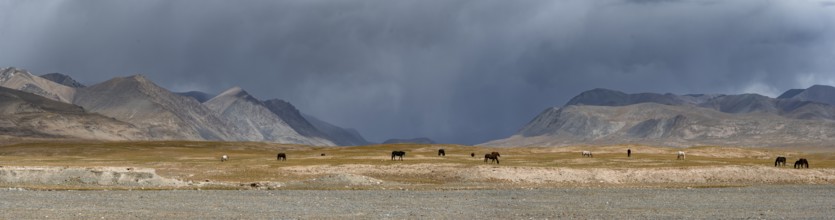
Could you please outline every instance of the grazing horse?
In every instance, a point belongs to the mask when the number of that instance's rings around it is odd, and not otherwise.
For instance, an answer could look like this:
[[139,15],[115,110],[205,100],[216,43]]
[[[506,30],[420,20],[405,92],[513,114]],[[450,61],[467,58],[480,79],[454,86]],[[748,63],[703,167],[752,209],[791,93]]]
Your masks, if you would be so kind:
[[284,153],[278,153],[277,156],[277,160],[282,160],[286,161],[286,154]]
[[590,151],[582,151],[582,156],[585,157],[593,157],[592,152]]
[[780,156],[776,158],[774,166],[775,166],[775,167],[779,165],[783,166],[787,166],[786,165],[787,160],[786,157],[785,157]]
[[809,168],[809,164],[806,158],[801,158],[795,162],[794,167],[795,168]]
[[677,154],[677,160],[685,160],[686,156],[685,152],[681,151],[678,151]]
[[320,156],[326,156],[326,154],[325,153],[321,153]]
[[475,152],[471,153],[471,157],[475,157],[475,153],[473,153]]
[[392,151],[391,156],[391,160],[395,160],[395,157],[399,157],[401,161],[403,160],[403,156],[407,153],[403,151]]
[[484,162],[487,163],[489,159],[491,162],[491,164],[494,160],[498,165],[499,163],[499,159],[500,155],[496,152],[493,152],[489,154],[485,154],[484,158]]
[[439,149],[438,152],[438,156],[445,156],[445,150],[443,149]]
[[221,158],[221,162],[223,162],[229,160],[229,157],[226,155],[222,155]]

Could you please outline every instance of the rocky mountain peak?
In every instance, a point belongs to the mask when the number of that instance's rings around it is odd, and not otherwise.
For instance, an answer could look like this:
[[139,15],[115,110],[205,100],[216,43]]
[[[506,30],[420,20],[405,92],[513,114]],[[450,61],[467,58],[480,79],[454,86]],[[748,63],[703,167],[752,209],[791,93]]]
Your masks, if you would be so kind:
[[134,82],[141,85],[153,84],[156,85],[153,82],[148,79],[147,78],[147,77],[141,74],[136,74],[134,75],[128,76],[123,78],[123,80],[125,80],[129,82]]
[[235,86],[223,92],[206,102],[209,102],[213,100],[219,100],[223,99],[231,101],[231,100],[235,100],[239,99],[255,103],[261,103],[261,101],[256,98],[248,93],[248,92],[239,87]]
[[12,67],[0,69],[0,86],[35,94],[54,100],[69,103],[72,101],[75,92],[75,88],[68,87],[34,75],[23,69]]
[[230,88],[218,95],[219,96],[229,96],[238,97],[249,96],[249,94],[241,88],[237,86]]
[[0,69],[0,83],[7,81],[13,77],[18,74],[23,74],[26,76],[32,76],[29,72],[23,69],[18,68],[14,67],[6,67],[8,68],[4,68]]
[[75,88],[83,88],[86,86],[79,82],[78,82],[69,76],[64,74],[58,73],[48,73],[50,74],[46,74],[39,76],[41,77],[48,80],[70,87]]

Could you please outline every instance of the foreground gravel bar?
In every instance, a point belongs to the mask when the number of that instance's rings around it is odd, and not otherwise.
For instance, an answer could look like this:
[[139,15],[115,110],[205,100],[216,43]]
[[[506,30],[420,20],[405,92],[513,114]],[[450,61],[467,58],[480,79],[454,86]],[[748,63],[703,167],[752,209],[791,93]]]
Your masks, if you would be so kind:
[[835,185],[793,185],[789,186],[757,186],[737,188],[670,189],[616,188],[591,188],[490,190],[434,191],[368,190],[350,191],[289,190],[261,191],[39,191],[0,190],[0,219],[163,219],[180,218],[221,219],[454,219],[487,218],[534,219],[596,218],[605,219],[734,219],[742,218],[767,219],[835,219]]

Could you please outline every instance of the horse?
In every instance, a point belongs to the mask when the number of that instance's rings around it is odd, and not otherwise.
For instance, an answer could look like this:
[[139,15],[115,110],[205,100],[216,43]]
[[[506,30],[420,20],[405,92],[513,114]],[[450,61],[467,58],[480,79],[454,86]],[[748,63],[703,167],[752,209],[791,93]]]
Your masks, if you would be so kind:
[[787,160],[786,157],[784,157],[780,156],[776,158],[774,165],[775,167],[779,165],[783,166],[787,166],[786,165]]
[[499,156],[500,156],[497,152],[493,152],[489,154],[485,154],[484,158],[484,162],[487,163],[489,159],[491,162],[495,161],[497,165],[498,163],[499,165]]
[[582,151],[582,156],[585,157],[593,157],[592,152],[590,151]]
[[475,152],[471,153],[471,157],[475,157],[475,153],[473,153]]
[[321,153],[320,156],[326,156],[326,154],[325,153]]
[[686,157],[685,154],[686,156],[685,152],[681,151],[678,151],[677,154],[677,160],[685,160]]
[[439,149],[438,152],[438,156],[445,156],[445,150],[443,149]]
[[222,155],[221,158],[221,162],[223,162],[229,160],[229,157],[226,155]]
[[392,151],[391,156],[391,160],[395,160],[395,157],[399,157],[401,161],[403,160],[403,156],[407,153],[403,151]]
[[794,167],[795,168],[809,168],[809,164],[806,158],[801,158],[795,162]]
[[277,156],[277,160],[282,160],[286,161],[286,154],[284,153],[278,153]]

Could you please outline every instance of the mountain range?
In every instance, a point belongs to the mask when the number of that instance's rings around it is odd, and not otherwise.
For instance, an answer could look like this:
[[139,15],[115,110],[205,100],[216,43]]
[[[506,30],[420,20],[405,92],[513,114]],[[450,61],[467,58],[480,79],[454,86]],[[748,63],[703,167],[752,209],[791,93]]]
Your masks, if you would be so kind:
[[[254,141],[325,146],[369,144],[354,129],[347,129],[316,119],[317,128],[290,103],[279,99],[261,101],[237,86],[209,99],[208,94],[200,92],[174,93],[157,85],[141,75],[114,78],[97,84],[86,86],[65,75],[58,73],[36,76],[24,70],[15,68],[1,68],[0,73],[0,87],[4,87],[0,103],[4,109],[0,135],[12,137],[63,138],[121,140],[199,140]],[[33,124],[35,119],[41,127],[23,126],[27,123]],[[82,125],[91,132],[75,131]],[[73,116],[71,120],[57,116]],[[119,129],[100,130],[120,126]]]
[[[355,130],[337,126],[302,112],[290,103],[280,99],[260,100],[237,86],[216,95],[197,91],[175,93],[157,85],[142,75],[119,77],[88,86],[80,83],[65,74],[55,73],[37,76],[18,68],[0,68],[0,139],[61,139],[124,140],[196,140],[251,141],[326,146],[350,146],[371,144]],[[594,89],[580,93],[561,106],[547,108],[512,136],[480,144],[486,146],[540,146],[638,144],[678,147],[704,145],[737,146],[814,146],[835,147],[835,86],[815,85],[805,89],[790,89],[776,98],[755,94],[704,94],[638,93],[632,94],[606,89]],[[384,143],[435,143],[427,138],[393,139]]]
[[547,108],[511,137],[480,144],[487,146],[546,146],[623,144],[627,143],[672,146],[716,145],[729,146],[835,146],[835,87],[816,85],[806,89],[792,89],[777,98],[772,98],[756,94],[725,95],[717,94],[712,95],[698,94],[683,95],[650,93],[629,94],[607,89],[594,89],[580,93],[561,107]]

